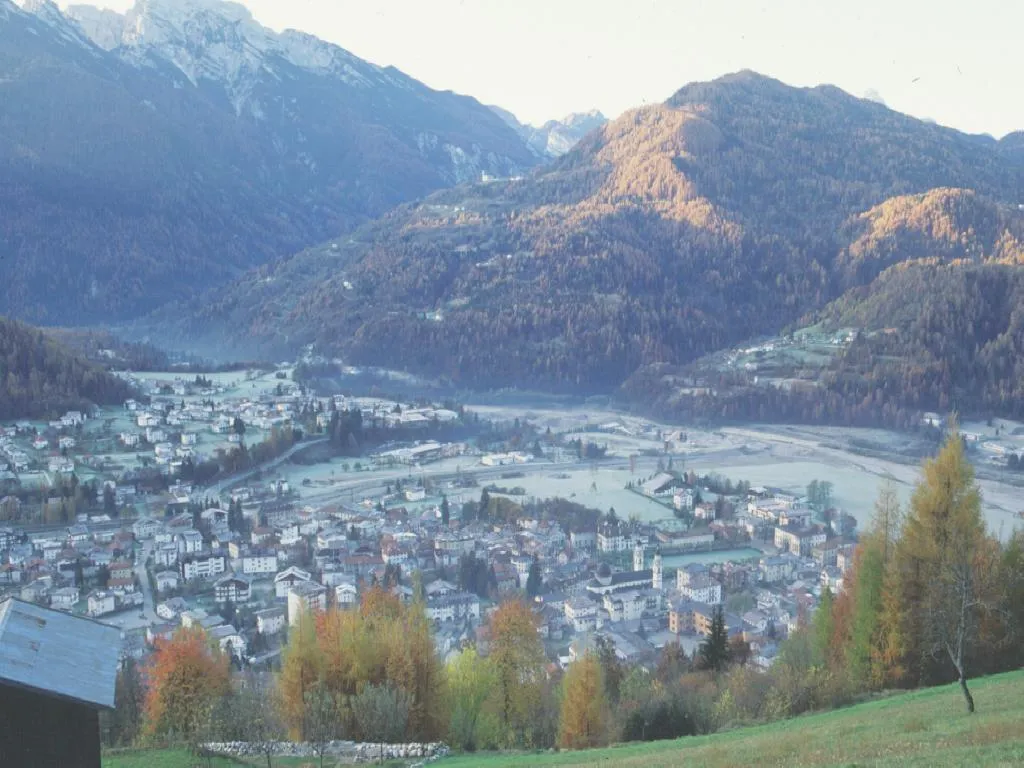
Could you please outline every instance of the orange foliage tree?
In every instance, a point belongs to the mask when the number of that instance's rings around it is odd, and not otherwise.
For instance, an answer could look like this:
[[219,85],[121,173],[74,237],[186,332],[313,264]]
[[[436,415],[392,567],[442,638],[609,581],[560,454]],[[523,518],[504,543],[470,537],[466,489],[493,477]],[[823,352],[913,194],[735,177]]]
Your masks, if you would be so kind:
[[209,644],[205,631],[200,628],[179,628],[170,640],[160,640],[146,670],[147,695],[145,700],[146,728],[151,735],[191,740],[199,732],[215,703],[228,692],[230,685],[229,659]]
[[601,665],[592,653],[587,653],[584,657],[569,666],[563,684],[563,698],[560,721],[559,743],[562,748],[575,749],[593,748],[608,742],[607,704]]

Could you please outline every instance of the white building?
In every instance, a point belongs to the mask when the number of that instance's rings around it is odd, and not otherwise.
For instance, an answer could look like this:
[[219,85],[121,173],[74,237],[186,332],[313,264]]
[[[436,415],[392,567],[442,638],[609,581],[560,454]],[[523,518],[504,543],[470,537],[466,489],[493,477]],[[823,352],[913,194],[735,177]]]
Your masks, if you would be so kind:
[[274,635],[280,632],[284,629],[286,622],[285,609],[277,607],[256,612],[257,630],[261,635]]
[[248,579],[232,574],[220,578],[215,584],[214,593],[216,603],[225,603],[230,602],[238,604],[248,602],[251,596],[251,585]]
[[220,553],[201,553],[186,556],[181,563],[181,572],[185,581],[191,581],[197,579],[209,579],[224,573],[226,569],[226,558]]
[[587,632],[595,629],[597,625],[597,604],[592,600],[581,597],[577,597],[565,602],[564,612],[567,620],[577,633]]
[[427,616],[437,623],[442,623],[465,619],[480,620],[480,602],[478,597],[471,593],[456,593],[427,600],[426,609]]
[[87,610],[89,615],[95,617],[111,613],[116,610],[116,603],[114,595],[108,592],[98,591],[89,595],[87,603]]
[[301,583],[309,582],[313,579],[310,573],[294,566],[291,566],[277,575],[274,580],[275,586],[275,596],[281,599],[287,599],[291,589]]
[[270,553],[251,553],[243,555],[240,559],[241,572],[246,575],[263,575],[276,573],[278,568],[278,560],[276,554]]
[[318,583],[310,581],[305,581],[297,584],[288,591],[288,621],[290,626],[295,626],[303,612],[314,612],[326,610],[327,589]]

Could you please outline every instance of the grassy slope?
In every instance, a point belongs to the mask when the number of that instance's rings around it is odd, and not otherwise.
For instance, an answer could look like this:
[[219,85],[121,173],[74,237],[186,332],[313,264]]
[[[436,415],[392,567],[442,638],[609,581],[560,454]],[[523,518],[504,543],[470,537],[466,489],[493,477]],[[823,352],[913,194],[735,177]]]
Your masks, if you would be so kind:
[[[975,681],[972,687],[979,713],[967,716],[958,687],[946,686],[893,696],[845,709],[707,736],[575,752],[528,754],[477,754],[440,761],[443,768],[531,768],[535,766],[623,766],[637,768],[666,768],[670,766],[853,766],[915,766],[935,768],[969,765],[1000,766],[1024,765],[1024,670]],[[188,768],[200,764],[182,751],[138,751],[104,759],[102,768]],[[274,761],[275,766],[315,765],[314,761]],[[217,761],[214,768],[226,768],[237,763]]]
[[958,687],[946,686],[886,698],[842,710],[707,736],[578,752],[518,755],[473,755],[444,761],[445,768],[477,767],[486,768],[524,768],[536,766],[588,766],[601,765],[652,768],[675,766],[855,766],[961,766],[965,765],[1004,766],[1024,764],[1024,670],[976,681],[973,687],[979,713],[967,716]]

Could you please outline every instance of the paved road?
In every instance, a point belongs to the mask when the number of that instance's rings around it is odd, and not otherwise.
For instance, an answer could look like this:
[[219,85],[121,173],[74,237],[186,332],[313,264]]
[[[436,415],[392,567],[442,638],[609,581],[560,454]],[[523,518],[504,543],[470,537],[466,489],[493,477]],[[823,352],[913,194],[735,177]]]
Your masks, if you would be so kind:
[[303,441],[295,444],[280,456],[270,461],[223,479],[205,489],[203,491],[219,497],[227,488],[244,482],[251,477],[259,473],[273,469],[286,461],[299,451],[328,442],[329,438],[318,438],[313,440]]

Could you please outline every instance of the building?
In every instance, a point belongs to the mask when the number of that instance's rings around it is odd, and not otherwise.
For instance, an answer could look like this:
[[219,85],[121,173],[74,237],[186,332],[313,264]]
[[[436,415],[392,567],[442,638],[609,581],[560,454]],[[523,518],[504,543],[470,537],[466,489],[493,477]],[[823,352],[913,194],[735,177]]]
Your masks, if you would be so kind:
[[232,574],[223,577],[216,582],[214,587],[215,601],[219,603],[246,603],[251,597],[251,585],[248,579]]
[[226,558],[221,553],[202,553],[186,556],[181,563],[181,570],[182,578],[186,581],[191,581],[197,579],[209,579],[224,573],[226,569]]
[[200,552],[203,547],[203,540],[202,535],[198,530],[191,529],[181,532],[178,536],[178,545],[179,553],[183,555],[195,554]]
[[115,597],[112,593],[103,591],[95,591],[88,596],[87,605],[87,611],[89,615],[95,617],[107,614],[112,613],[116,610],[116,604]]
[[295,566],[291,566],[277,575],[274,580],[276,597],[282,599],[287,599],[291,589],[301,583],[313,581],[310,573]]
[[602,597],[606,594],[636,589],[643,589],[650,588],[653,583],[653,574],[651,570],[630,571],[618,572],[613,573],[607,563],[603,563],[597,570],[594,577],[586,584],[586,592],[595,597]]
[[703,603],[710,605],[719,605],[722,601],[722,588],[720,583],[704,576],[689,579],[687,583],[679,586],[679,591],[683,598],[689,601]]
[[0,604],[0,755],[5,766],[60,766],[64,768],[101,768],[99,709],[113,709],[115,682],[119,659],[120,634],[117,629],[89,620],[8,598]]
[[286,618],[284,608],[276,607],[256,612],[257,631],[261,634],[266,636],[278,634],[285,628]]
[[342,608],[349,608],[355,606],[358,601],[358,591],[356,585],[348,581],[343,581],[334,587],[336,604]]
[[580,633],[596,629],[598,606],[593,600],[583,597],[575,597],[565,602],[564,609],[565,617],[575,632]]
[[66,587],[54,590],[51,594],[51,607],[55,609],[69,611],[77,604],[80,598],[80,590],[76,587]]
[[155,587],[158,592],[163,592],[169,590],[177,589],[180,583],[180,579],[179,574],[173,571],[162,571],[155,574]]
[[290,626],[295,626],[303,612],[311,612],[322,611],[326,609],[326,603],[327,589],[318,583],[310,581],[305,581],[295,584],[288,592],[288,622]]
[[444,623],[467,619],[480,620],[480,601],[476,594],[460,592],[443,596],[428,599],[426,605],[426,615],[436,623]]
[[241,572],[246,575],[263,575],[276,574],[278,567],[278,561],[276,553],[268,552],[251,552],[240,557]]

